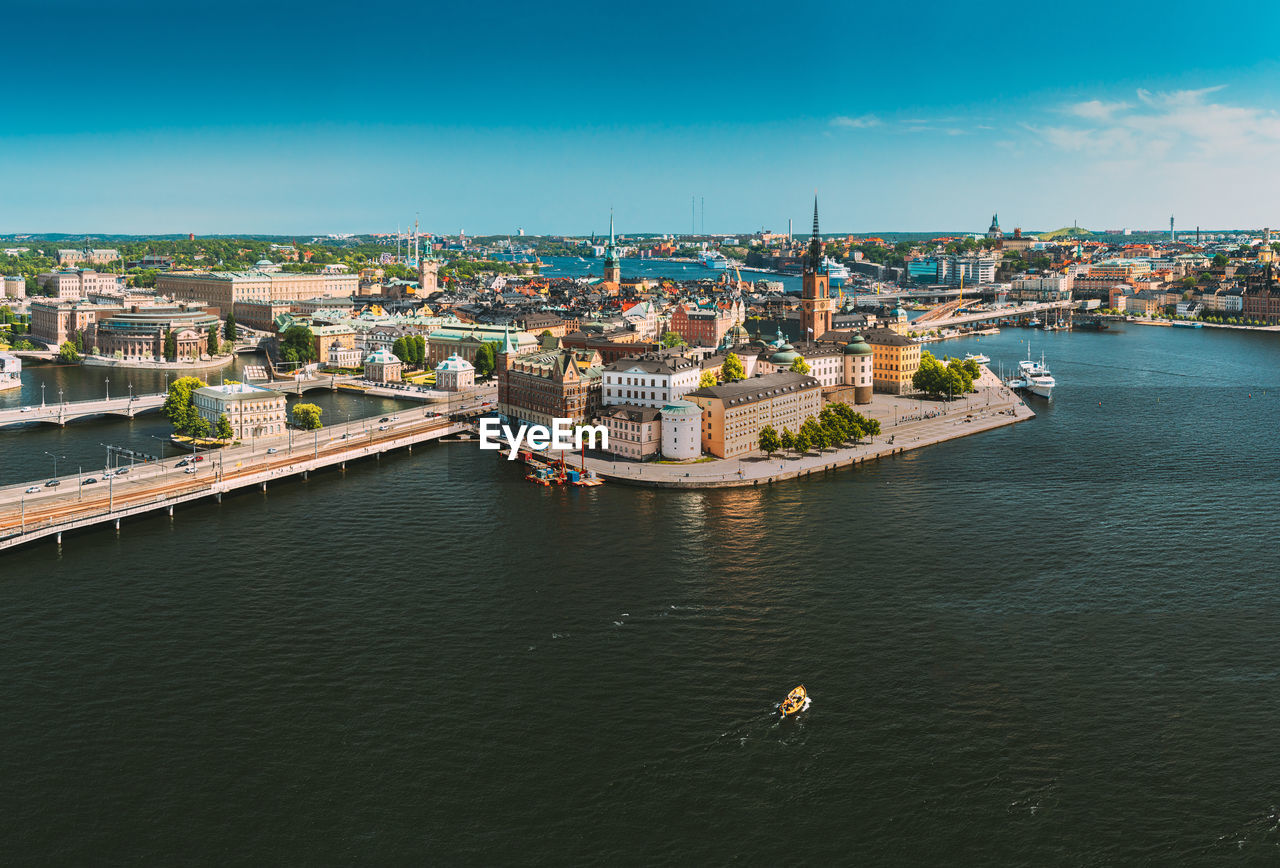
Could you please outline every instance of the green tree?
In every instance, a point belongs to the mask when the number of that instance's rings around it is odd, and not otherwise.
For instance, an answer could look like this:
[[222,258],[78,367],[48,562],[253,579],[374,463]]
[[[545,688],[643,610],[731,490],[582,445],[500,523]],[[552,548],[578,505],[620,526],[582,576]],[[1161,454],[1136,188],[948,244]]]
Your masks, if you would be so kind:
[[322,410],[318,405],[307,403],[294,404],[291,412],[296,426],[305,430],[314,430],[322,427],[321,418]]
[[795,434],[785,426],[780,436],[780,444],[782,449],[789,451],[796,449],[796,441]]
[[189,421],[186,427],[186,434],[194,438],[205,438],[209,437],[211,430],[208,420],[202,416],[196,413]]
[[[310,328],[302,325],[292,325],[285,330],[280,339],[280,344],[282,355],[287,360],[308,363],[316,360],[315,336]],[[287,350],[293,350],[293,358],[289,359],[287,355]]]
[[758,447],[770,457],[782,446],[781,440],[775,429],[771,426],[767,425],[760,430],[758,440]]
[[672,331],[667,331],[662,336],[661,343],[664,348],[670,348],[678,346],[686,345],[686,341],[679,333]]
[[477,350],[473,364],[477,378],[481,378],[486,377],[493,373],[496,363],[493,347],[492,343],[483,343]]
[[177,434],[189,434],[200,415],[194,406],[192,393],[196,389],[206,386],[205,382],[196,377],[187,376],[179,378],[171,383],[162,410],[163,415],[171,422]]
[[792,363],[789,369],[791,372],[805,375],[809,374],[811,369],[809,365],[802,356],[798,356]]
[[226,317],[224,330],[226,339],[230,341],[236,341],[238,336],[236,320],[233,313],[229,312]]
[[801,431],[795,437],[794,443],[795,449],[799,454],[807,454],[813,445],[811,436],[809,432],[805,430],[802,425]]
[[59,346],[58,361],[63,363],[72,364],[79,363],[82,357],[74,345],[71,341],[65,341]]
[[714,372],[710,370],[706,370],[701,373],[698,385],[699,389],[712,387],[717,385],[718,381]]
[[414,348],[415,364],[422,365],[426,362],[427,354],[426,338],[422,335],[415,335],[412,339]]
[[397,337],[393,343],[391,351],[397,358],[406,363],[410,361],[410,353],[405,337]]
[[726,382],[740,380],[744,379],[746,375],[744,366],[741,360],[737,354],[733,352],[728,352],[722,365],[722,374]]
[[215,428],[215,435],[219,440],[230,441],[234,436],[234,431],[227,415],[225,413],[220,415]]
[[177,341],[176,336],[171,329],[166,329],[164,338],[163,347],[164,357],[170,361],[175,361],[177,357]]
[[217,355],[220,347],[220,343],[217,323],[209,325],[207,345],[207,351],[210,356]]

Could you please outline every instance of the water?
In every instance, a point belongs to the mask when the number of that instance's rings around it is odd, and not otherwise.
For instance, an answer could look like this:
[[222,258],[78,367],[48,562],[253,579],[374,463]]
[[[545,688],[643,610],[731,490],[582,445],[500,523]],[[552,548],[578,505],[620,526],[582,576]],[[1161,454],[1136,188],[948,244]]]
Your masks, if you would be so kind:
[[[0,558],[0,775],[10,796],[0,818],[0,847],[18,861],[105,862],[524,862],[1091,865],[1274,864],[1279,853],[1280,751],[1274,735],[1280,696],[1280,598],[1275,594],[1280,345],[1275,336],[1131,327],[1122,332],[1053,334],[1024,331],[934,346],[935,352],[981,351],[1008,365],[1042,345],[1060,388],[1036,420],[869,465],[763,489],[701,492],[542,489],[522,481],[520,469],[464,444],[438,445],[177,512],[25,549]],[[771,709],[802,681],[814,702],[799,718],[780,723]],[[129,423],[107,421],[65,431],[96,442]]]
[[[726,272],[712,269],[698,262],[681,262],[637,258],[622,260],[621,272],[628,277],[668,278],[681,281],[722,279]],[[601,277],[603,273],[603,260],[594,258],[560,257],[542,257],[544,265],[540,270],[541,275],[549,277]],[[783,283],[786,291],[799,292],[801,288],[801,277],[792,275],[782,275],[742,268],[741,272],[742,278],[749,281],[766,280]]]

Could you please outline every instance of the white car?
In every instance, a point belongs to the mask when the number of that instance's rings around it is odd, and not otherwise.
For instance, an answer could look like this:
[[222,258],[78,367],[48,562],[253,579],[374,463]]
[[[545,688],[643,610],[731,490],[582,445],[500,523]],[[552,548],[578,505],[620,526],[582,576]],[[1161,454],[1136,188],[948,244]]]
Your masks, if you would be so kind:
[[274,454],[278,452],[278,448],[274,447],[272,447],[267,449],[267,454]]
[[24,492],[28,494],[38,493],[42,490],[40,486],[29,486]]
[[25,406],[21,408],[20,412],[25,413],[30,412],[33,408],[29,406]]
[[192,466],[188,466],[184,471],[184,473],[189,474],[193,474],[198,472],[198,467]]

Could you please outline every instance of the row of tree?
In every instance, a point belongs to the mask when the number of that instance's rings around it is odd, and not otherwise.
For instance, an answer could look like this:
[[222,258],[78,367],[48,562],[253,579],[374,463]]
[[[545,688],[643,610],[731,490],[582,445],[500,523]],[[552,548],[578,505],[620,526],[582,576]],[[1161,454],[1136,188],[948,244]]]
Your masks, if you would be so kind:
[[881,429],[878,421],[853,410],[848,404],[837,402],[823,408],[816,419],[810,415],[802,424],[798,433],[784,427],[780,435],[772,426],[766,426],[759,432],[758,447],[769,456],[780,450],[793,451],[799,454],[806,454],[812,449],[822,450],[859,442],[862,438],[878,436]]
[[425,363],[427,356],[426,339],[421,335],[404,336],[395,339],[391,350],[394,355],[407,365],[421,365]]
[[918,391],[937,397],[961,395],[974,390],[974,382],[980,375],[980,366],[976,361],[968,360],[950,359],[945,365],[927,351],[923,351],[919,366],[912,379],[912,385]]

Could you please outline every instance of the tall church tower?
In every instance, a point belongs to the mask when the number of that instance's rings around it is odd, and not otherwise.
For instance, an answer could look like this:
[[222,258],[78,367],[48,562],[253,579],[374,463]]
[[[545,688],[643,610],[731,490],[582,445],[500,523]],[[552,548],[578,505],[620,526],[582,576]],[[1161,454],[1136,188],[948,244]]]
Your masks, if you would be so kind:
[[610,233],[608,246],[606,247],[603,280],[608,283],[620,284],[620,258],[619,251],[615,243],[613,217],[612,211],[610,217]]
[[829,293],[829,276],[823,262],[823,246],[820,238],[817,199],[815,195],[812,237],[805,260],[802,278],[801,315],[801,340],[812,341],[820,338],[832,329],[832,317],[834,302]]

